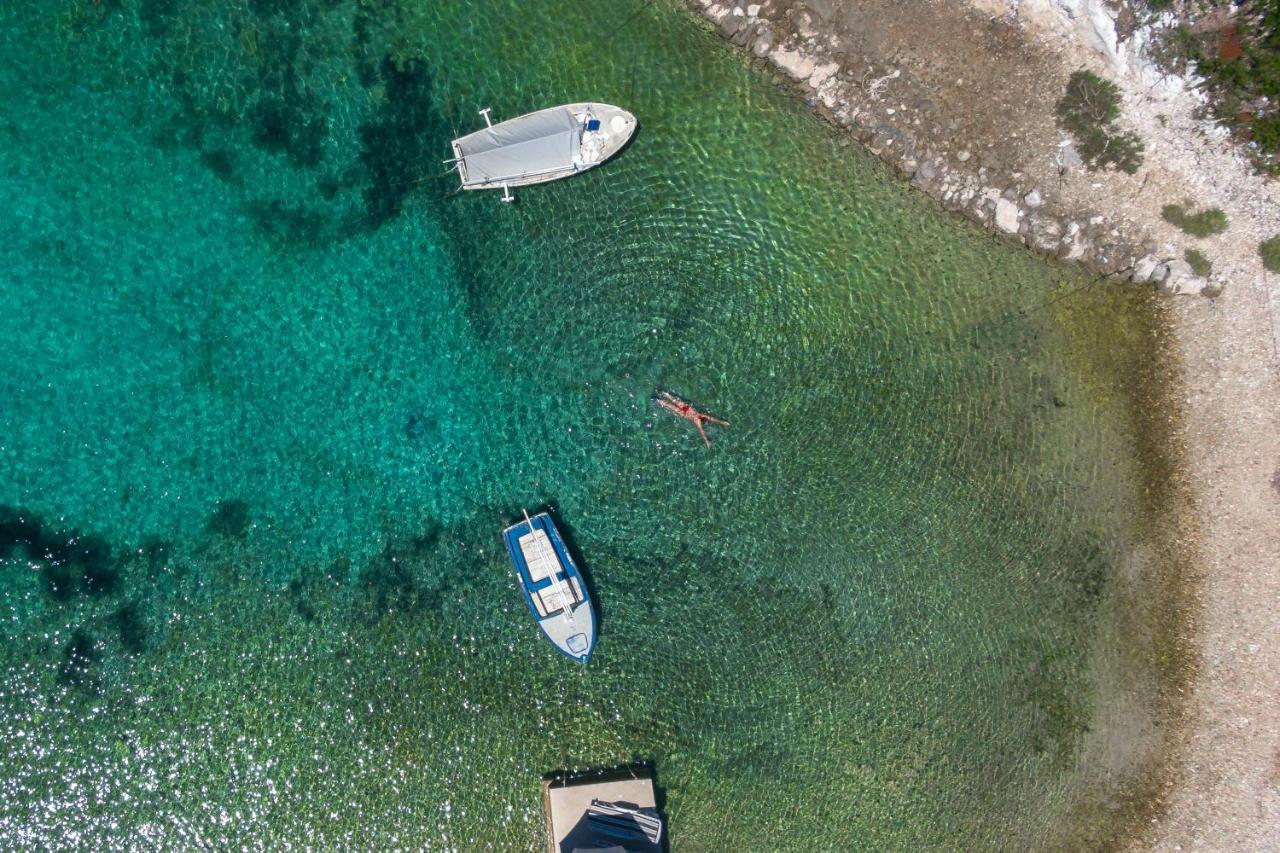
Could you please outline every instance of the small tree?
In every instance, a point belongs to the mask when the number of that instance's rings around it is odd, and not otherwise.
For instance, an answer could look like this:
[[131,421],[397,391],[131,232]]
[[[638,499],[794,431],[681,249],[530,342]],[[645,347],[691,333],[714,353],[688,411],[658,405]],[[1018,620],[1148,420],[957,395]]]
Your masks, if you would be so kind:
[[1071,74],[1064,97],[1055,105],[1059,124],[1074,137],[1081,160],[1093,170],[1112,166],[1129,174],[1135,173],[1142,161],[1143,143],[1134,133],[1114,132],[1113,123],[1120,116],[1118,86],[1087,70],[1082,70]]

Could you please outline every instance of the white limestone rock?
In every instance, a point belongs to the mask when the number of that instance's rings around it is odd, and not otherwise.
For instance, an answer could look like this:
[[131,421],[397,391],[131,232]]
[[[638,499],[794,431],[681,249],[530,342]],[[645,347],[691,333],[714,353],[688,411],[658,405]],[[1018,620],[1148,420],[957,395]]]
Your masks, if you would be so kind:
[[1065,253],[1060,254],[1060,257],[1065,260],[1077,260],[1084,257],[1090,247],[1090,243],[1084,236],[1082,232],[1078,232],[1069,235]]
[[[1161,266],[1157,258],[1149,254],[1142,257],[1135,263],[1132,276],[1133,281],[1140,283],[1154,280],[1155,273]],[[1164,273],[1167,275],[1167,268]]]
[[996,202],[995,215],[995,224],[1003,231],[1010,234],[1017,233],[1019,229],[1022,212],[1016,203],[1002,197]]
[[1010,4],[1010,11],[1022,24],[1039,33],[1056,33],[1062,36],[1075,39],[1087,49],[1103,59],[1112,73],[1123,74],[1128,66],[1129,48],[1119,40],[1116,25],[1119,10],[1105,0],[1019,0]]
[[775,66],[784,71],[794,78],[803,81],[808,79],[813,75],[815,68],[815,62],[797,51],[785,50],[780,47],[769,53],[769,57]]
[[751,48],[755,56],[762,58],[768,54],[773,46],[773,34],[766,24],[761,24],[759,30],[758,34]]
[[840,70],[839,64],[835,62],[831,62],[816,67],[811,74],[808,79],[809,84],[815,89],[819,89],[834,75]]
[[1084,171],[1084,164],[1082,159],[1074,146],[1069,143],[1060,145],[1057,160],[1060,167],[1066,171],[1078,173]]
[[845,94],[843,88],[838,80],[828,80],[818,91],[818,97],[821,103],[829,110],[836,110],[839,106],[845,102]]
[[1061,222],[1054,217],[1038,212],[1032,211],[1024,217],[1022,229],[1030,245],[1040,251],[1051,254],[1057,250],[1063,235],[1063,227]]
[[1190,266],[1184,259],[1173,259],[1166,264],[1168,271],[1167,277],[1160,284],[1161,291],[1171,295],[1199,295],[1208,283],[1204,278],[1195,275]]

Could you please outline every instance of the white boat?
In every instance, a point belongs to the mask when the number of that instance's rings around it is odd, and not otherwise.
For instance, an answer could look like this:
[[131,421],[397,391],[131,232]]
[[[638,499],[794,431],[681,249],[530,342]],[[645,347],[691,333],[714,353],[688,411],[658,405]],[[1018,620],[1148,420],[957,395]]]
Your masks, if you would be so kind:
[[490,123],[489,108],[480,111],[489,127],[452,140],[453,161],[460,175],[462,190],[503,188],[503,201],[513,201],[509,188],[536,184],[571,176],[601,164],[620,151],[632,137],[637,127],[637,120],[630,112],[612,105],[582,102],[558,106],[530,113],[495,124]]

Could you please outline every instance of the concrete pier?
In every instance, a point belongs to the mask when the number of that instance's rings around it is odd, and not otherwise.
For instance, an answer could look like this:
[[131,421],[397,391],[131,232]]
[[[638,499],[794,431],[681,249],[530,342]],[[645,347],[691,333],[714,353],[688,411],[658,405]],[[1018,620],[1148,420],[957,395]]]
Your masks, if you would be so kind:
[[548,853],[572,853],[576,849],[625,851],[629,853],[661,853],[665,848],[665,829],[660,843],[655,845],[645,840],[626,840],[614,839],[596,832],[587,822],[587,811],[593,799],[609,802],[626,802],[640,807],[657,808],[653,779],[624,772],[575,780],[553,779],[545,781],[543,787],[544,810],[547,821]]

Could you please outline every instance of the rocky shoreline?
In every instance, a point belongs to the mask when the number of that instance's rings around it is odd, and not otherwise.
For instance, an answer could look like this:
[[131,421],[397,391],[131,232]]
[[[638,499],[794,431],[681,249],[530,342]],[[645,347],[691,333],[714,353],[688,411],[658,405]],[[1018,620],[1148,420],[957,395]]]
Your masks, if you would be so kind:
[[[1222,279],[1198,277],[1173,245],[1162,245],[1133,221],[1121,221],[1103,209],[1091,210],[1062,202],[1029,173],[981,162],[971,147],[955,144],[951,127],[939,126],[934,93],[908,68],[861,49],[856,40],[847,38],[804,4],[777,0],[759,3],[742,0],[685,0],[728,40],[772,67],[794,85],[819,114],[846,131],[892,167],[914,187],[936,199],[945,209],[962,215],[1000,235],[1019,242],[1044,255],[1076,263],[1105,278],[1152,283],[1167,293],[1218,296],[1224,287]],[[1059,177],[1085,170],[1071,143],[1060,143],[1057,158]]]

